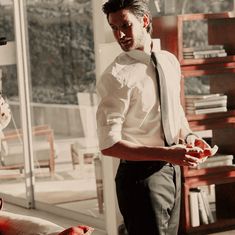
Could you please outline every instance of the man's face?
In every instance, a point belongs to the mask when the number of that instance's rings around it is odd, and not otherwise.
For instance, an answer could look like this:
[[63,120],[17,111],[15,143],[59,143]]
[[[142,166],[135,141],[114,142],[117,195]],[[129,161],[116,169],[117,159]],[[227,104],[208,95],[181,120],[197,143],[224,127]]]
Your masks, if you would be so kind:
[[144,45],[146,29],[145,30],[146,24],[146,17],[148,16],[143,17],[143,19],[139,19],[127,9],[123,9],[116,12],[112,13],[109,14],[108,21],[113,31],[114,36],[117,41],[121,47],[124,51],[129,51],[135,49],[142,50],[144,49]]

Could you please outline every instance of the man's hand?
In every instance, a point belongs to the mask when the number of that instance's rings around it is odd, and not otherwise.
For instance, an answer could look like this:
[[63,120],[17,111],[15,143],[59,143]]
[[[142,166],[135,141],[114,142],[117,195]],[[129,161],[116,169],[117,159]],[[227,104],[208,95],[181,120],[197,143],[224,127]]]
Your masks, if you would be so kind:
[[204,140],[195,138],[194,142],[191,144],[180,144],[172,146],[169,149],[169,155],[167,159],[168,162],[182,166],[186,166],[195,167],[207,159],[207,157],[212,156],[217,152],[218,148],[216,145],[212,148],[207,144]]
[[[213,156],[218,150],[218,146],[215,145],[212,149],[211,146],[202,139],[199,138],[193,135],[192,135],[187,138],[187,142],[186,146],[188,149],[192,149],[192,153],[189,155],[195,156],[201,159]],[[202,150],[199,155],[195,154],[193,150],[193,149],[198,148]]]
[[171,162],[170,163],[182,166],[186,166],[195,167],[199,164],[199,159],[198,157],[201,151],[199,148],[187,148],[186,145],[180,144],[176,145],[174,145],[170,147],[169,148],[169,153],[167,157],[167,162]]

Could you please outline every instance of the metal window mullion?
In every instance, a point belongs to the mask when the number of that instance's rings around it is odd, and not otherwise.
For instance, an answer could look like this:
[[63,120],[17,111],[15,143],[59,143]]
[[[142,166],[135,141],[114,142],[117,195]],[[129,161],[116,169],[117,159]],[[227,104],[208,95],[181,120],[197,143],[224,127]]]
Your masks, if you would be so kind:
[[19,88],[20,106],[21,116],[21,120],[23,132],[23,138],[24,160],[24,166],[26,190],[26,198],[29,208],[33,208],[35,203],[34,200],[34,187],[35,181],[34,176],[33,155],[32,132],[31,120],[30,109],[29,82],[29,68],[27,48],[27,28],[26,13],[24,5],[24,0],[14,0],[14,21],[15,29],[16,47],[17,69]]

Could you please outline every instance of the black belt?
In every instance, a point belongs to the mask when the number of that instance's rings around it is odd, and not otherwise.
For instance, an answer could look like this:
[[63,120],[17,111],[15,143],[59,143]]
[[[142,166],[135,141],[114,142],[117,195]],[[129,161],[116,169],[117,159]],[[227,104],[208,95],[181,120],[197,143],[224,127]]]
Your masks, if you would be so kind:
[[144,165],[153,166],[157,166],[155,165],[159,166],[170,165],[170,166],[173,164],[163,161],[130,161],[121,159],[120,162],[121,164],[136,165],[141,165],[146,166]]
[[120,179],[124,176],[128,175],[128,179],[136,181],[135,180],[145,179],[156,172],[160,170],[165,166],[169,167],[173,167],[173,165],[164,161],[133,161],[121,160],[118,170],[116,179]]

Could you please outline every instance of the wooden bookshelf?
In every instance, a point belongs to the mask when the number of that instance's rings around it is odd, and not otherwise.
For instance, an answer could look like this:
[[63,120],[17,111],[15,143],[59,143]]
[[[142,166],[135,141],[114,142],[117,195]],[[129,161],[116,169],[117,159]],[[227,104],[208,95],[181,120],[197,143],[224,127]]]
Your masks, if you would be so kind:
[[225,60],[230,60],[234,61],[235,49],[235,34],[230,32],[234,32],[235,18],[235,12],[222,12],[224,13],[208,14],[193,14],[175,15],[156,17],[153,18],[153,37],[161,39],[161,46],[176,55],[182,65],[187,63],[187,61],[191,64],[198,63],[207,63],[215,61],[224,61],[223,58],[213,58],[201,60],[188,60],[183,59],[183,26],[184,22],[189,21],[195,21],[206,20],[208,24],[208,43],[211,45],[220,44],[224,44],[225,48],[228,53],[228,58],[225,58]]
[[235,110],[231,110],[227,112],[215,113],[208,114],[192,115],[187,115],[187,118],[189,122],[190,126],[193,131],[199,131],[211,129],[215,129],[231,128],[235,128]]
[[[223,12],[225,13],[207,14],[190,14],[171,16],[162,16],[153,18],[153,38],[161,38],[161,47],[175,54],[180,63],[183,77],[182,82],[182,101],[183,107],[185,102],[184,87],[185,79],[193,77],[208,77],[210,84],[210,89],[211,93],[222,93],[227,95],[228,99],[227,107],[229,111],[225,112],[197,115],[186,115],[192,131],[212,130],[212,144],[217,144],[221,153],[230,154],[235,155],[235,147],[234,143],[235,129],[235,33],[233,33],[235,28],[235,12]],[[227,230],[235,227],[235,201],[234,197],[235,189],[235,166],[222,166],[213,168],[199,169],[193,169],[186,167],[182,167],[182,209],[179,235],[186,234],[206,234],[214,232]],[[184,43],[183,32],[184,22],[189,21],[197,21],[200,20],[206,22],[208,35],[207,42],[208,45],[223,45],[228,56],[222,57],[199,59],[184,59],[183,54],[183,41]],[[189,189],[204,185],[210,185],[215,183],[216,199],[216,215],[217,219],[215,223],[193,227],[190,225],[189,196]]]

